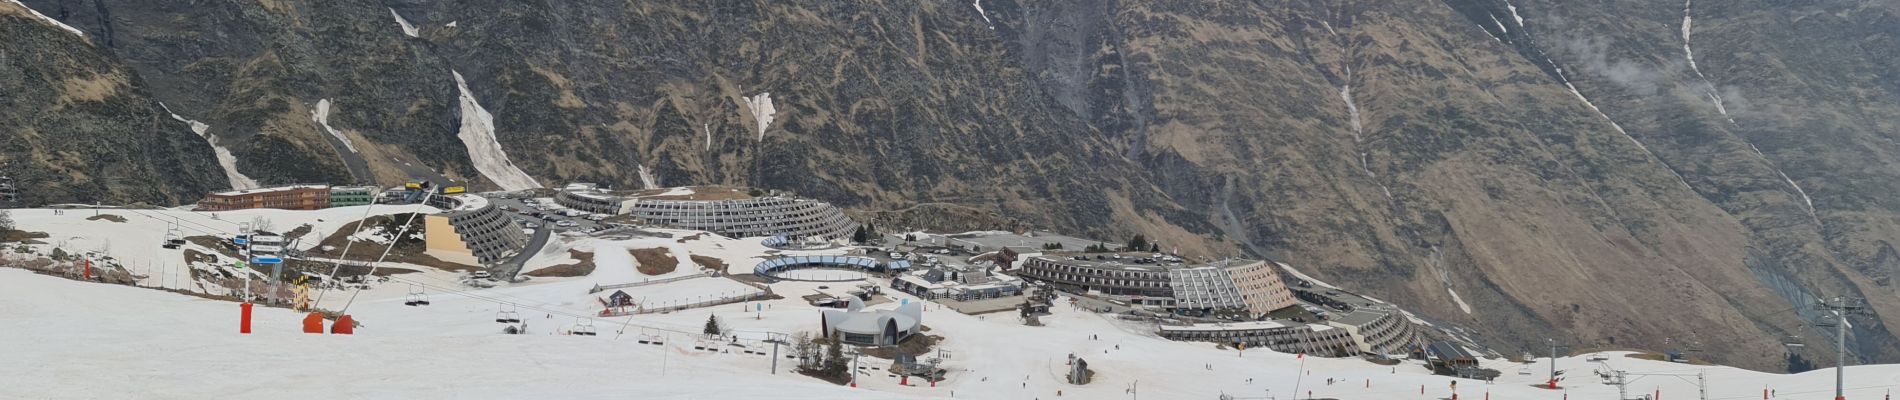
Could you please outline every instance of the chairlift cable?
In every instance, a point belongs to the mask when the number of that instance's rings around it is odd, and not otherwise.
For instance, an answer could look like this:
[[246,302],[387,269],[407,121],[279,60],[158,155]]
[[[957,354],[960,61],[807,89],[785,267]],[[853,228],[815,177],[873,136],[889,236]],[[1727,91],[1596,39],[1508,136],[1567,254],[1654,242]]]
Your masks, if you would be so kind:
[[[365,276],[374,276],[374,272],[379,269],[380,265],[397,245],[400,239],[407,235],[410,227],[413,223],[415,218],[421,214],[421,208],[427,206],[428,200],[435,194],[432,192],[426,192],[421,202],[417,206],[416,211],[411,213],[410,217],[404,223],[401,230],[396,234],[397,241],[392,241],[375,263],[371,264],[371,269]],[[352,292],[351,296],[343,308],[339,310],[339,314],[347,314],[348,308],[352,305],[355,298],[359,295],[363,288],[359,288]]]

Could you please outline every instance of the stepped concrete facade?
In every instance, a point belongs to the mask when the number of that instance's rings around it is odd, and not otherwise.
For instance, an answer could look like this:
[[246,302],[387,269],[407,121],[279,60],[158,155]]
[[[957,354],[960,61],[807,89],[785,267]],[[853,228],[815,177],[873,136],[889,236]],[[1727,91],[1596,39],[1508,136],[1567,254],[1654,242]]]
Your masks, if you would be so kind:
[[568,185],[556,193],[556,203],[568,208],[601,214],[630,216],[644,223],[671,228],[707,231],[730,237],[756,237],[781,235],[793,238],[841,239],[849,237],[859,225],[844,214],[842,209],[825,202],[782,195],[754,196],[751,192],[729,187],[685,187],[626,192],[618,192],[602,189],[593,184],[579,183]]
[[1189,325],[1160,325],[1157,332],[1160,336],[1171,340],[1208,342],[1253,348],[1265,347],[1282,353],[1303,353],[1324,356],[1351,356],[1359,353],[1356,343],[1349,331],[1331,326],[1278,321],[1251,321],[1247,322],[1193,324]]
[[439,195],[430,199],[429,204],[445,211],[424,216],[424,230],[427,253],[442,260],[474,265],[488,265],[506,260],[522,250],[529,240],[522,228],[497,207],[481,196],[470,194]]
[[1280,278],[1277,271],[1263,260],[1232,260],[1200,265],[1188,265],[1177,262],[1161,261],[1143,255],[1071,253],[1028,257],[1017,272],[1021,277],[1046,282],[1063,289],[1080,292],[1093,292],[1127,301],[1134,305],[1159,307],[1183,315],[1207,316],[1222,313],[1238,313],[1248,319],[1297,304],[1292,293]]

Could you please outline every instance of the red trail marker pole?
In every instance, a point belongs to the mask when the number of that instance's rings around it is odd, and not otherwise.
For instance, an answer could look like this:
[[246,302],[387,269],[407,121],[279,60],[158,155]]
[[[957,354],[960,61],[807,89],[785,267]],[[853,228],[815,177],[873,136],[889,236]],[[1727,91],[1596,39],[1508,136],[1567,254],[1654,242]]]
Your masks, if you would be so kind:
[[249,303],[241,303],[240,334],[251,334],[251,325],[253,304]]

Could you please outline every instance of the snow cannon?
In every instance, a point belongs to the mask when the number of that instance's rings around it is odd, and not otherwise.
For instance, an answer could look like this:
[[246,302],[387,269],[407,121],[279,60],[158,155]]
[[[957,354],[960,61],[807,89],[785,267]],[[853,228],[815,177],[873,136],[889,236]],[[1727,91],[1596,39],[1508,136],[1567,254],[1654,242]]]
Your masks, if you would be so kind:
[[334,334],[348,335],[353,333],[354,322],[352,317],[346,314],[347,315],[342,315],[331,325],[331,333]]
[[324,333],[324,319],[322,314],[318,312],[311,312],[303,319],[303,332],[311,334],[320,334]]

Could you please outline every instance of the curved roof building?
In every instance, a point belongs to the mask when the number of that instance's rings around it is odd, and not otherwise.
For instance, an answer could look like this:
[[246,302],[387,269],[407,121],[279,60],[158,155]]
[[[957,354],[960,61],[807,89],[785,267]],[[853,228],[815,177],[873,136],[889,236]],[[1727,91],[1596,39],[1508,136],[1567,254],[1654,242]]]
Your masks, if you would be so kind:
[[821,329],[828,338],[838,338],[845,343],[868,346],[882,346],[895,345],[921,331],[922,302],[915,302],[904,304],[893,310],[864,311],[862,300],[852,296],[846,310],[825,310],[821,312]]

